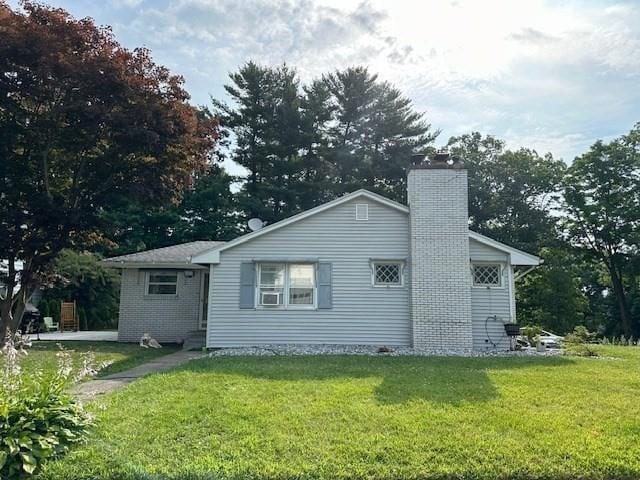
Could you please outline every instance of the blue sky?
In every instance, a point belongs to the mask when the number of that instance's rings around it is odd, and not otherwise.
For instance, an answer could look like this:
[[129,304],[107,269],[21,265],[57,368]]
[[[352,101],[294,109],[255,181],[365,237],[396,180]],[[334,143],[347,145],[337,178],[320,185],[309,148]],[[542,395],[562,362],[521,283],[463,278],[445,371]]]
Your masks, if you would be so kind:
[[194,104],[208,104],[210,95],[224,99],[223,85],[229,73],[248,60],[274,65],[284,62],[296,67],[303,81],[330,70],[356,64],[368,65],[371,70],[400,87],[441,133],[438,143],[445,143],[450,136],[475,130],[505,139],[511,147],[528,146],[570,161],[598,138],[609,139],[627,132],[640,118],[640,1],[572,2],[473,0],[442,1],[260,0],[59,0],[50,2],[64,8],[77,17],[91,16],[100,24],[111,25],[119,41],[127,47],[145,46],[151,49],[155,60],[184,76]]

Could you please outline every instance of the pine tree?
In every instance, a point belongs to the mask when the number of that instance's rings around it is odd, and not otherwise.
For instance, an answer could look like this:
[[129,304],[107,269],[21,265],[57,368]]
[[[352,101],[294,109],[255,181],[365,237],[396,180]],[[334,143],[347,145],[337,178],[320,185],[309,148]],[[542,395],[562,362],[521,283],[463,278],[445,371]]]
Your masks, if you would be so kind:
[[364,67],[355,67],[325,75],[322,80],[330,94],[332,118],[327,159],[334,166],[336,173],[336,184],[335,191],[337,195],[361,188],[366,188],[399,201],[406,201],[406,172],[412,153],[423,151],[433,142],[437,134],[424,119],[424,114],[415,111],[410,100],[402,95],[400,91],[387,82],[381,81]]
[[231,83],[224,86],[232,101],[231,105],[215,100],[213,102],[226,135],[230,136],[232,143],[230,158],[248,170],[246,181],[238,194],[238,204],[245,217],[258,217],[270,223],[281,219],[296,210],[295,191],[292,187],[300,162],[298,156],[301,142],[300,127],[300,106],[299,85],[295,72],[285,65],[277,68],[262,67],[250,61],[230,76]]

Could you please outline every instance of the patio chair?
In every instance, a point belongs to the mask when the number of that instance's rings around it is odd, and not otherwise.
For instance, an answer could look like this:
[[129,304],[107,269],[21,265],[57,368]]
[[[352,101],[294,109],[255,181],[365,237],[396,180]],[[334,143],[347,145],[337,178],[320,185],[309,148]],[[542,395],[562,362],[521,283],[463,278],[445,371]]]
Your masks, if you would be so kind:
[[76,305],[75,301],[71,302],[63,302],[61,305],[61,318],[60,322],[61,326],[60,330],[63,332],[67,330],[78,331],[79,329],[79,321],[77,313]]
[[45,317],[43,318],[44,322],[45,331],[49,332],[50,331],[59,329],[59,322],[54,322],[52,317]]

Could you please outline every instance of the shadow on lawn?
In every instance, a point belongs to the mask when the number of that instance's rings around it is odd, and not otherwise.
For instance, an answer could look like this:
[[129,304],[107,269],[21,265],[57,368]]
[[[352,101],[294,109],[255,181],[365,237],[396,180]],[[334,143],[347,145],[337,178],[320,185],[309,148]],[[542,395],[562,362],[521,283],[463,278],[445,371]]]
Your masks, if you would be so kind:
[[435,403],[456,405],[465,402],[486,402],[499,397],[499,393],[489,376],[487,371],[494,371],[534,368],[550,368],[570,365],[576,361],[565,357],[509,358],[414,357],[349,357],[345,356],[327,357],[284,357],[218,357],[191,362],[181,369],[197,372],[239,375],[253,378],[292,381],[320,381],[344,378],[361,379],[371,377],[383,378],[374,390],[375,400],[381,404],[399,404],[414,400],[422,400]]

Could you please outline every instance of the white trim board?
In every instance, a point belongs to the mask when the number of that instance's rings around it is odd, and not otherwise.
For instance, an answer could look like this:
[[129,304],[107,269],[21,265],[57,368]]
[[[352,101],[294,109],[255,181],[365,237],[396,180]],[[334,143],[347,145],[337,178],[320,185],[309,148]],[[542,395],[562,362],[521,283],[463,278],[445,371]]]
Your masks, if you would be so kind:
[[536,266],[542,264],[542,259],[534,255],[530,254],[509,246],[485,236],[469,230],[469,238],[474,240],[480,243],[504,252],[510,255],[510,263],[513,265],[525,265]]
[[[357,198],[363,197],[390,207],[407,214],[410,212],[408,207],[365,189],[361,189],[351,193],[265,227],[257,231],[249,233],[229,242],[196,255],[191,258],[191,262],[195,264],[216,264],[220,262],[220,252],[244,243],[293,223]],[[488,246],[504,252],[508,254],[512,265],[536,266],[542,264],[542,259],[536,256],[509,246],[473,231],[469,231],[469,238]]]

